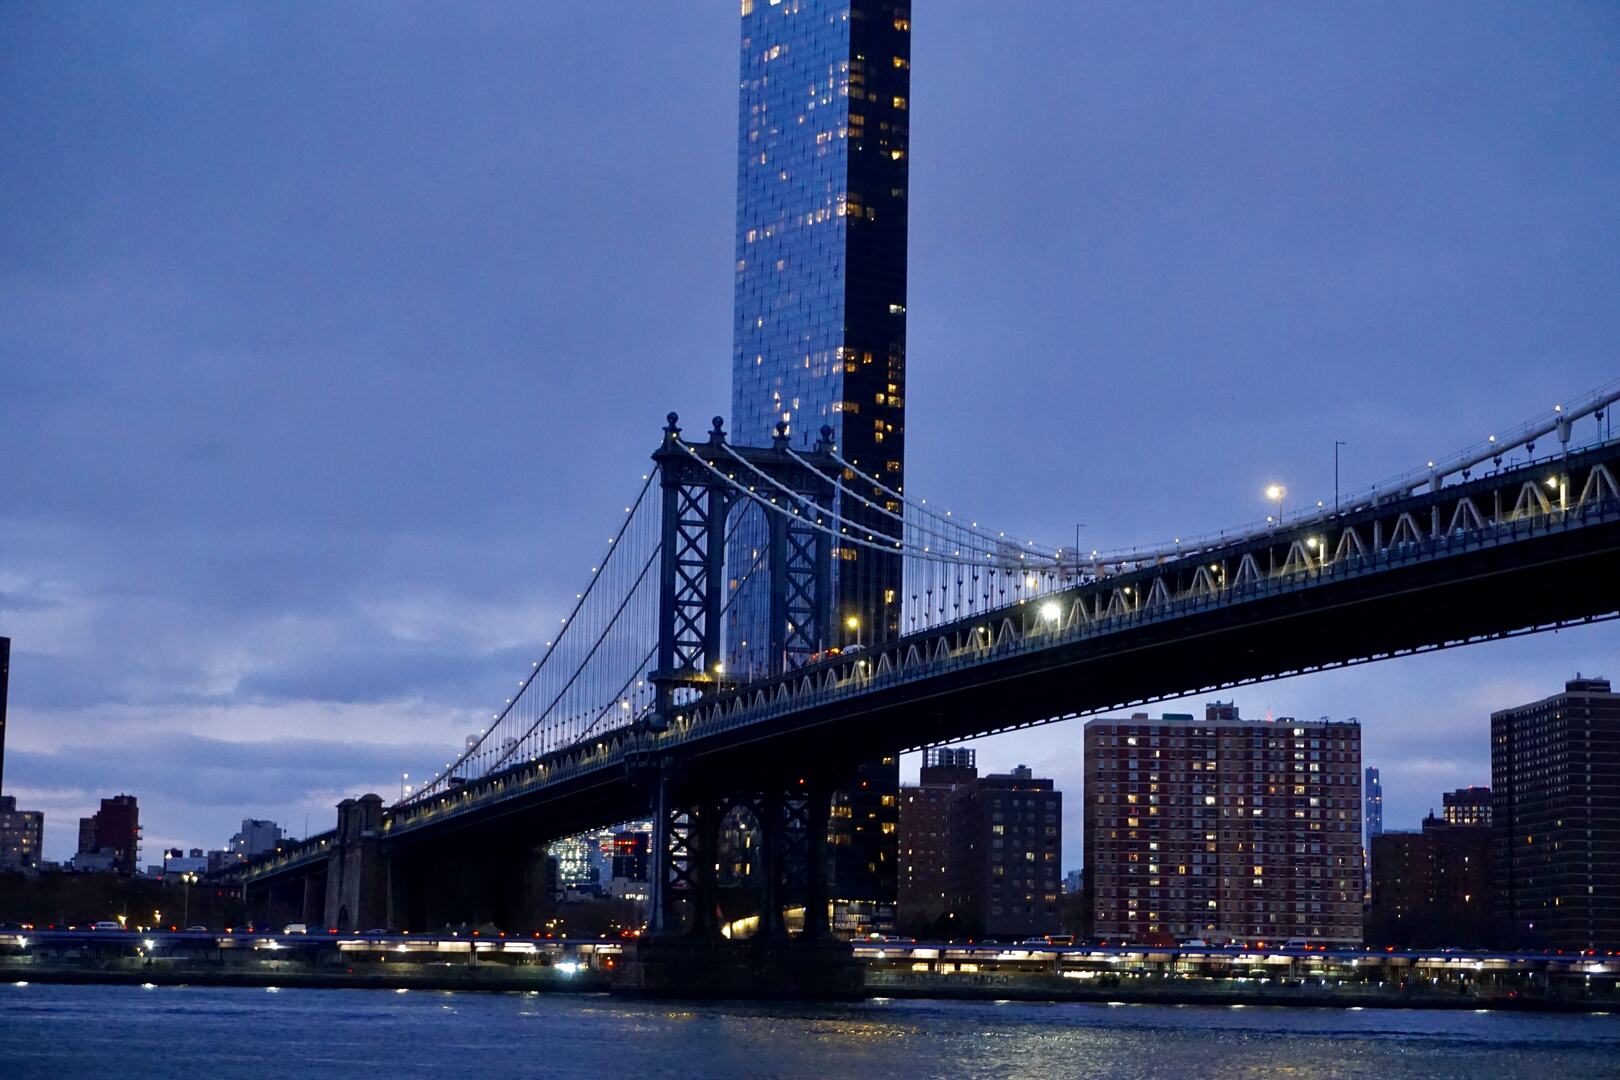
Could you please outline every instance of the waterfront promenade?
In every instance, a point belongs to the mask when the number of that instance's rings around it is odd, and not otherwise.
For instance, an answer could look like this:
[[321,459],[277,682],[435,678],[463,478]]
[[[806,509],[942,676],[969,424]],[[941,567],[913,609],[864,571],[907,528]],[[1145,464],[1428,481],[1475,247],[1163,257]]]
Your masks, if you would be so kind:
[[[1204,948],[1164,949],[873,941],[851,947],[862,966],[867,997],[1319,1006],[1620,1012],[1620,956],[1359,950]],[[622,991],[621,971],[634,954],[635,940],[412,935],[279,934],[191,932],[44,931],[0,935],[0,982],[583,992]]]

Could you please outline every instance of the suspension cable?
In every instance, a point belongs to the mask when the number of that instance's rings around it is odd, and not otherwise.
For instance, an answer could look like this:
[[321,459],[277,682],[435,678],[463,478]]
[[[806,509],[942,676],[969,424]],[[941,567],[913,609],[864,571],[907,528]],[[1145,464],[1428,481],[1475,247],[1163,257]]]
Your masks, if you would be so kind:
[[[753,500],[765,509],[799,521],[830,536],[841,543],[850,543],[891,555],[910,556],[916,559],[958,565],[963,561],[914,547],[908,550],[903,540],[896,540],[891,547],[835,531],[819,521],[794,511],[790,511],[738,482],[702,458],[695,447],[688,445],[688,449],[699,463],[738,492]],[[866,527],[843,518],[836,512],[819,506],[805,496],[793,492],[770,477],[733,452],[732,457],[758,476],[796,501],[811,507],[836,521],[866,532]]]
[[[841,457],[834,448],[827,451],[835,462],[852,473],[858,478],[871,484],[881,492],[898,500],[921,515],[931,517],[936,521],[961,530],[998,546],[1007,544],[1006,536],[996,536],[973,525],[963,525],[947,514],[942,514],[890,487]],[[1034,552],[1056,562],[1058,558],[1057,554],[1033,546],[1033,542],[1023,545],[1013,540],[1013,545],[1019,547],[1031,547]]]
[[522,683],[519,690],[472,745],[468,747],[442,771],[417,791],[419,796],[454,774],[457,769],[482,749],[485,741],[493,735],[499,726],[512,712],[561,644],[595,588],[607,576],[604,572],[618,549],[657,474],[656,466],[645,478],[642,486],[615,535],[609,542],[609,550],[598,567],[593,569],[592,576],[585,589],[577,595],[576,602],[552,641],[548,642],[546,651]]
[[[985,533],[969,526],[962,525],[947,515],[942,516],[935,511],[929,511],[846,462],[834,452],[830,455],[858,478],[870,483],[880,491],[901,501],[902,505],[913,509],[921,516],[940,523],[944,527],[983,540],[990,548],[979,547],[930,526],[922,521],[909,520],[843,484],[841,477],[829,477],[789,447],[786,451],[800,464],[833,483],[838,490],[858,500],[866,506],[910,529],[941,539],[951,544],[993,557],[1006,557],[1008,548],[1022,551],[1024,546],[1001,537],[992,538]],[[1056,555],[1049,555],[1037,548],[1034,554],[1057,561]]]

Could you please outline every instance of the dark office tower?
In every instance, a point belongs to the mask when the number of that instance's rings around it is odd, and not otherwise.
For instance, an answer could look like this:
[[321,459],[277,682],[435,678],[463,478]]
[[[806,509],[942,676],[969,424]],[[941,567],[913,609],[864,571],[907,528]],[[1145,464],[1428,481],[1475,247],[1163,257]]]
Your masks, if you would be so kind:
[[1443,793],[1443,819],[1446,824],[1468,826],[1489,826],[1491,822],[1491,789],[1487,787],[1471,786]]
[[[767,446],[781,423],[795,447],[812,447],[822,426],[831,427],[840,455],[896,492],[903,486],[910,5],[883,0],[744,0],[742,4],[731,440],[741,444]],[[898,759],[866,764],[833,809],[834,895],[855,905],[834,910],[844,927],[894,911]],[[902,584],[900,557],[847,542],[834,548],[833,617],[826,646],[883,641],[898,634]],[[730,587],[736,590],[726,631],[729,670],[742,676],[774,670],[783,658],[768,656],[768,572],[749,573],[766,548],[764,527],[756,510],[740,520],[728,552]],[[853,526],[849,535],[890,533],[892,520],[862,505],[836,508]]]
[[1608,680],[1576,677],[1562,693],[1535,703],[1491,714],[1492,756],[1491,817],[1495,906],[1508,946],[1606,950],[1620,947],[1620,696],[1612,692]]
[[918,786],[900,787],[899,824],[899,871],[897,925],[907,933],[930,934],[950,905],[950,816],[951,794],[958,786],[976,780],[975,750],[964,748],[932,748],[925,751]]
[[645,883],[648,879],[647,868],[648,860],[649,834],[637,831],[624,831],[614,833],[611,878]]
[[967,933],[998,937],[1022,937],[1056,932],[1059,927],[1059,898],[1061,891],[1061,796],[1050,779],[1034,778],[1030,769],[1020,765],[1009,774],[994,774],[958,785],[950,795],[950,873],[953,905]]

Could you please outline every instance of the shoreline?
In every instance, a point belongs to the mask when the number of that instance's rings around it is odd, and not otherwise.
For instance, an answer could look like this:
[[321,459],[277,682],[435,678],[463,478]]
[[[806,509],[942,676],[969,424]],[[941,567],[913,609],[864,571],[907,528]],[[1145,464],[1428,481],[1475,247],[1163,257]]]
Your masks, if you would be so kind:
[[[1620,1001],[1560,997],[1492,996],[1310,988],[1233,990],[1212,981],[1207,987],[1080,987],[1041,985],[909,985],[872,980],[859,1000],[918,1000],[1208,1007],[1367,1009],[1575,1014],[1620,1014]],[[347,989],[402,992],[549,993],[702,1001],[814,1001],[777,996],[768,999],[727,994],[650,994],[616,988],[608,974],[592,970],[566,976],[546,968],[460,968],[439,972],[375,972],[200,970],[164,966],[116,969],[0,965],[0,980],[19,985],[94,985],[269,989]]]

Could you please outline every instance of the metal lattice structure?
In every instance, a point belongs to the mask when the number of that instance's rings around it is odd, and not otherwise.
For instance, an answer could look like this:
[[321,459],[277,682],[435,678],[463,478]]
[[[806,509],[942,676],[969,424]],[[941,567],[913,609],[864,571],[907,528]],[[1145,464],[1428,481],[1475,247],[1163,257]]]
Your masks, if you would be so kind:
[[[672,413],[640,490],[544,652],[483,730],[433,778],[382,815],[381,838],[395,844],[521,813],[544,815],[558,830],[650,812],[655,822],[654,926],[713,930],[716,831],[727,811],[741,806],[759,828],[764,923],[779,930],[784,903],[804,905],[807,933],[823,928],[828,799],[841,779],[839,749],[891,752],[1307,671],[1620,616],[1620,443],[1610,437],[1607,412],[1620,397],[1616,383],[1515,430],[1292,519],[1126,551],[1086,553],[1014,539],[886,486],[842,457],[826,429],[812,452],[793,451],[782,431],[769,447],[733,447],[717,418],[704,441],[686,442]],[[900,637],[845,652],[835,648],[828,585],[832,560],[847,546],[902,556],[906,570],[907,621]],[[726,672],[725,615],[742,582],[768,574],[771,618],[768,671]],[[747,516],[760,518],[767,541],[746,566],[726,566],[727,543]],[[276,875],[327,856],[331,835],[282,851],[250,874]]]

